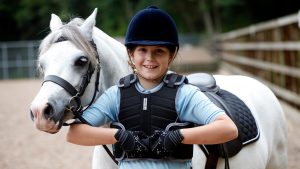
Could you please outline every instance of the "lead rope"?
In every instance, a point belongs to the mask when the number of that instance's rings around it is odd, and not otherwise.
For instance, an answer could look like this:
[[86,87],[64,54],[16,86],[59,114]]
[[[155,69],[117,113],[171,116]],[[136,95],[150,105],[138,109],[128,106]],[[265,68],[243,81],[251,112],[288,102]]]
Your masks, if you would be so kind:
[[[92,101],[88,106],[88,107],[91,106],[91,105],[95,99],[97,91],[98,91],[98,87],[100,78],[100,62],[97,50],[97,47],[93,40],[92,39],[91,43],[95,50],[97,54],[97,57],[96,57],[98,61],[99,65],[99,67],[97,69],[97,75],[96,75],[97,77],[95,83],[95,90]],[[109,149],[107,146],[108,145],[102,145],[104,149],[114,162],[114,163],[118,165],[118,160],[117,162],[113,154]],[[81,117],[83,116],[79,116],[86,122],[86,124],[92,125],[90,124],[86,121],[86,120]]]

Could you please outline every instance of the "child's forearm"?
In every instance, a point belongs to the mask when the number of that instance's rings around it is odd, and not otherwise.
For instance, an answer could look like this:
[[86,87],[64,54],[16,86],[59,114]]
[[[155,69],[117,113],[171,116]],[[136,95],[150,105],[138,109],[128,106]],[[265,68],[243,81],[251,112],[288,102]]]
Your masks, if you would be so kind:
[[117,129],[107,128],[98,127],[94,127],[84,124],[73,124],[75,125],[71,125],[67,134],[67,141],[71,143],[80,145],[89,146],[101,145],[108,144],[112,144],[116,143],[116,140],[114,136],[117,131]]
[[207,125],[191,128],[182,129],[180,130],[184,138],[182,142],[182,143],[187,144],[218,144],[226,142],[231,140],[237,137],[238,135],[238,131],[236,126],[229,117],[225,115],[222,115],[219,117],[213,122]]

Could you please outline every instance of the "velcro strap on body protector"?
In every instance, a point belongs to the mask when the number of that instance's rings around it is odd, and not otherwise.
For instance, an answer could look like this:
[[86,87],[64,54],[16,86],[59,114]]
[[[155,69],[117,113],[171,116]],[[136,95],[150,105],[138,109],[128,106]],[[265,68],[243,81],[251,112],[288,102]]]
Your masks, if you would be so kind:
[[128,88],[129,86],[137,81],[137,76],[135,74],[131,74],[129,75],[128,75],[120,79],[118,83],[118,87],[123,88]]
[[183,75],[179,75],[174,73],[169,73],[171,74],[167,74],[164,78],[163,80],[166,85],[167,83],[167,87],[172,87],[170,88],[181,85],[183,83],[188,83],[188,79]]

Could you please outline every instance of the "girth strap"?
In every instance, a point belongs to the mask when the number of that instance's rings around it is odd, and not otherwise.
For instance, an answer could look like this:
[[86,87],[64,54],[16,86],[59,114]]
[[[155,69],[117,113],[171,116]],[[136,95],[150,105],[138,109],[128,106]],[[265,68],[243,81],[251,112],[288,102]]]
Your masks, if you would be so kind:
[[202,150],[207,158],[206,164],[205,165],[205,169],[216,169],[219,157],[219,149],[221,149],[223,151],[224,155],[224,159],[225,165],[224,169],[230,169],[229,162],[229,158],[227,154],[227,148],[225,144],[221,144],[219,145],[199,145],[199,146]]

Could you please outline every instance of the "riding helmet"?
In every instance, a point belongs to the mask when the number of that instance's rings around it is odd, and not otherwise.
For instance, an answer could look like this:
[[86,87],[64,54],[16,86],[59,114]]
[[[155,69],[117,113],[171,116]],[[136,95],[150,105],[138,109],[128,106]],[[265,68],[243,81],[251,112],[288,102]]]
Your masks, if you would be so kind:
[[158,45],[165,45],[170,46],[179,47],[178,39],[178,35],[176,25],[172,17],[165,12],[154,6],[150,6],[140,11],[133,17],[128,26],[125,39],[125,46],[130,47],[130,46],[143,45],[151,46]]

